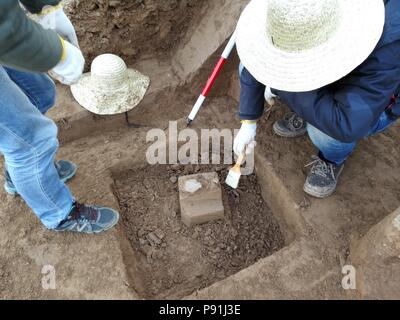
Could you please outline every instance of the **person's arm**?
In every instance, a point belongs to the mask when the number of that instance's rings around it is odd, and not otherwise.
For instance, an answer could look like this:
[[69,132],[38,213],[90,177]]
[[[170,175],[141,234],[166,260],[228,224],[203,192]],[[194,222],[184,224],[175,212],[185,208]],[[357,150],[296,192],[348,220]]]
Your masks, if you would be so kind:
[[265,95],[266,86],[259,82],[244,68],[241,74],[240,79],[241,90],[240,91],[239,118],[243,121],[254,121],[259,119],[263,115],[265,102]]
[[277,94],[290,108],[306,121],[329,136],[345,143],[350,143],[358,141],[367,136],[371,127],[388,106],[391,98],[399,88],[400,78],[400,41],[381,49],[360,68],[337,83],[315,91],[300,93],[292,93],[274,90],[273,93]]
[[[17,69],[34,72],[46,72],[52,69],[60,62],[63,52],[63,47],[60,39],[56,32],[43,29],[40,25],[28,18],[23,10],[20,6],[18,1],[12,0],[0,0],[0,65],[4,65]],[[23,1],[24,4],[30,3],[29,9],[34,11],[40,9],[45,5],[53,1]]]
[[41,12],[44,6],[48,5],[53,6],[55,6],[59,4],[62,0],[20,0],[20,1],[29,12],[36,14]]
[[241,87],[240,94],[239,117],[242,124],[240,130],[235,138],[233,148],[235,153],[239,156],[245,153],[251,153],[255,146],[255,142],[257,126],[257,121],[263,114],[264,110],[266,86],[257,81],[245,68],[242,69],[240,77],[240,83]]

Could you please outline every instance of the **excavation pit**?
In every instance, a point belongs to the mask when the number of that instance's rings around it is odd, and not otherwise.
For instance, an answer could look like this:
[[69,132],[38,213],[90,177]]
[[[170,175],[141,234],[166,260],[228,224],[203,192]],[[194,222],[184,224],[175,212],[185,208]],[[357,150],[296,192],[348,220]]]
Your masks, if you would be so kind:
[[209,172],[192,175],[179,177],[178,181],[180,202],[181,216],[183,222],[186,226],[191,227],[220,219],[224,219],[224,210],[222,198],[221,186],[217,172]]
[[[115,178],[115,189],[120,205],[124,230],[133,250],[134,270],[132,284],[141,296],[148,299],[182,298],[198,290],[205,288],[246,268],[281,249],[284,245],[284,239],[276,219],[262,197],[260,187],[255,175],[243,177],[238,190],[233,190],[223,183],[230,167],[199,166],[195,165],[175,166],[149,166],[127,171]],[[179,199],[178,176],[217,171],[222,188],[222,195],[225,212],[224,219],[189,228],[181,221]]]

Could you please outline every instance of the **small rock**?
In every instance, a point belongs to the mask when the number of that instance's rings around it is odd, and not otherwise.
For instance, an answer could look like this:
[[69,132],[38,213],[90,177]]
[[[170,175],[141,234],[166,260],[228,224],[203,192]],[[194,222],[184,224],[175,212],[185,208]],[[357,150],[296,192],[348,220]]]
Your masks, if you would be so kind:
[[141,253],[145,255],[146,257],[151,250],[152,250],[151,246],[147,245],[145,245],[141,247],[140,248]]
[[108,7],[116,7],[120,5],[121,1],[117,0],[110,0],[108,5],[110,6]]
[[174,176],[170,177],[170,179],[171,183],[176,184],[178,180],[179,179],[175,176]]
[[173,164],[175,165],[171,165],[171,169],[177,171],[175,170],[179,170],[180,167],[179,164]]
[[148,263],[152,263],[153,261],[153,259],[155,252],[154,248],[150,247],[150,249],[147,253],[146,258]]
[[233,190],[231,191],[233,195],[237,198],[241,197],[240,196],[240,195],[237,190]]
[[160,245],[162,242],[157,236],[154,232],[150,233],[149,233],[146,238],[151,242],[149,243],[156,245]]
[[304,197],[303,201],[299,204],[300,208],[303,209],[307,209],[311,206],[311,202],[309,198],[308,197]]
[[199,230],[195,230],[193,233],[193,238],[198,239],[200,235],[198,231]]
[[121,51],[124,55],[130,56],[134,56],[138,53],[137,49],[136,49],[132,47],[125,47],[127,48],[122,48]]
[[173,231],[175,233],[182,231],[181,230],[181,228],[182,227],[178,226],[174,228]]
[[144,229],[140,229],[138,232],[138,236],[139,238],[143,238],[146,234],[146,231]]
[[202,184],[198,181],[195,179],[191,179],[187,181],[186,182],[184,188],[186,192],[190,193],[194,193],[201,189],[202,188]]
[[154,234],[161,240],[163,240],[165,237],[165,233],[160,229],[156,229],[158,230],[154,231]]

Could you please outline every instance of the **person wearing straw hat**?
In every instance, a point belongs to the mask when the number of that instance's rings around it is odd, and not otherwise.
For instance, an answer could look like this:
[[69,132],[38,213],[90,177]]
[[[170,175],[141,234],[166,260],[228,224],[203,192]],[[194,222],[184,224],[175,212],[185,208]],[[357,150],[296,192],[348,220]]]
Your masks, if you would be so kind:
[[[97,206],[86,206],[75,201],[65,182],[73,177],[78,167],[70,161],[54,161],[58,149],[57,130],[55,123],[43,115],[55,104],[55,85],[46,73],[48,72],[63,84],[70,85],[78,81],[83,72],[85,60],[80,50],[74,27],[65,14],[60,0],[1,0],[0,7],[0,150],[5,159],[5,190],[12,195],[19,193],[43,224],[49,229],[56,231],[65,231],[91,233],[97,233],[110,229],[118,222],[119,214],[113,209]],[[30,12],[37,15],[36,22],[28,18],[20,3]]]
[[319,153],[310,165],[311,169],[304,186],[304,191],[314,197],[325,198],[334,193],[345,163],[361,139],[382,132],[394,124],[400,116],[400,102],[398,98],[400,91],[400,0],[252,0],[241,15],[237,29],[237,50],[242,63],[240,72],[241,92],[239,115],[242,121],[242,127],[234,142],[234,149],[237,155],[254,148],[258,120],[263,114],[265,97],[271,104],[276,96],[289,106],[292,112],[274,124],[273,129],[278,136],[293,138],[308,134]]

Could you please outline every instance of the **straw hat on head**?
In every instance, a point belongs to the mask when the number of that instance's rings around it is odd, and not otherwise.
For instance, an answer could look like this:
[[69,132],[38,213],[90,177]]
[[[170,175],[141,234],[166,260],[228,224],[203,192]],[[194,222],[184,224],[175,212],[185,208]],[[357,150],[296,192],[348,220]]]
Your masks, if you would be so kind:
[[79,104],[88,110],[96,114],[103,115],[110,115],[123,113],[131,110],[138,105],[143,98],[150,84],[150,79],[137,71],[132,69],[128,69],[125,63],[120,57],[110,54],[103,54],[94,59],[91,66],[91,72],[83,75],[79,82],[71,87],[72,94]]
[[245,9],[240,18],[237,29],[237,48],[240,59],[249,72],[260,82],[274,89],[291,92],[302,92],[314,90],[323,87],[344,77],[365,61],[375,48],[382,34],[385,20],[385,8],[382,0],[252,0]]

